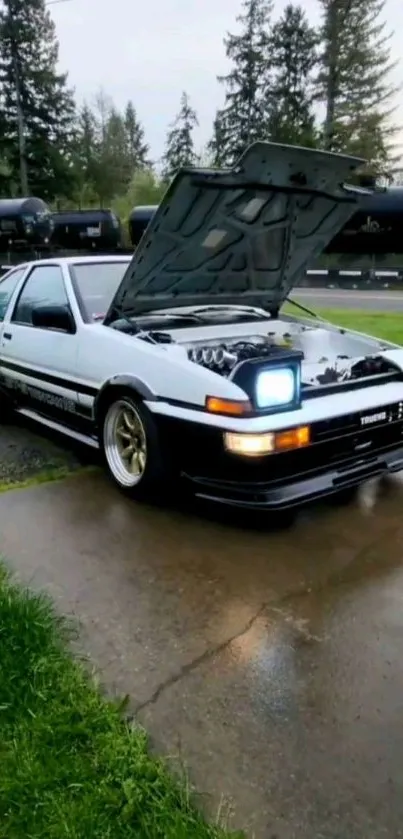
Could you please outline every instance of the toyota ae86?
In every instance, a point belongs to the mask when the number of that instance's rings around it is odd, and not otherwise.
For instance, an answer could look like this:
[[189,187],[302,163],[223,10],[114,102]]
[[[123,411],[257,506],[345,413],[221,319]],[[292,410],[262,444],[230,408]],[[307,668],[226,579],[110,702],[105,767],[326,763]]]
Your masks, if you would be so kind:
[[291,508],[320,497],[349,491],[371,478],[403,469],[403,348],[308,316],[295,317],[281,311],[284,303],[312,263],[354,212],[368,191],[347,184],[362,160],[315,150],[258,142],[249,147],[232,170],[184,168],[174,178],[132,258],[123,256],[75,257],[34,261],[10,270],[0,282],[0,414],[4,418],[15,412],[101,450],[108,472],[119,489],[139,500],[166,493],[177,483],[196,496],[239,507],[273,510]]

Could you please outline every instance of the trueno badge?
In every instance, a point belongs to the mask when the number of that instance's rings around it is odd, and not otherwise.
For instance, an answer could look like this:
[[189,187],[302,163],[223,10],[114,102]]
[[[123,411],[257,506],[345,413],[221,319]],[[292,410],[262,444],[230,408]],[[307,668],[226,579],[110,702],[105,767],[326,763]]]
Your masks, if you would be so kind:
[[378,422],[387,421],[387,411],[382,411],[384,412],[379,412],[372,414],[367,415],[360,418],[360,422],[361,426],[371,425]]

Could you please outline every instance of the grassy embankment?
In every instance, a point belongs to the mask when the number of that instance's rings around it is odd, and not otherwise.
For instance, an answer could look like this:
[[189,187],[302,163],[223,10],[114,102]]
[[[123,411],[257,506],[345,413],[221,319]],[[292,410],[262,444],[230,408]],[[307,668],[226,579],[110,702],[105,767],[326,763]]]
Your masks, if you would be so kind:
[[0,839],[148,839],[215,839],[229,835],[217,827],[207,825],[193,806],[186,786],[173,780],[162,762],[149,754],[146,736],[143,731],[124,722],[121,707],[104,699],[89,679],[80,663],[73,660],[68,650],[69,632],[67,624],[55,615],[51,602],[12,583],[0,562]]

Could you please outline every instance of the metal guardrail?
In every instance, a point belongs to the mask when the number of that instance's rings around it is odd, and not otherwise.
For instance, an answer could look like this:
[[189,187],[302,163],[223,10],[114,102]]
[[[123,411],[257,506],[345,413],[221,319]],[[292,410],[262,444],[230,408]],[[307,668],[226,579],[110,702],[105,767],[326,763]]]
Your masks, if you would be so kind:
[[299,285],[303,287],[314,288],[345,289],[353,289],[358,291],[373,290],[403,290],[403,268],[393,268],[378,270],[371,269],[363,270],[315,269],[307,271],[305,276]]

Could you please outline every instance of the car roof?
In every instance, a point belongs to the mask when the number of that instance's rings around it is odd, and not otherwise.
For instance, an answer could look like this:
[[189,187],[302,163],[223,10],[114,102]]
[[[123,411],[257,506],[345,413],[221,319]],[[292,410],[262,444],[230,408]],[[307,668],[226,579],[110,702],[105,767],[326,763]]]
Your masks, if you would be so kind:
[[49,258],[38,260],[32,260],[14,265],[2,266],[3,270],[7,267],[7,270],[26,268],[30,266],[49,265],[66,265],[89,264],[93,264],[109,262],[128,263],[131,259],[131,255],[122,255],[106,254],[108,255],[81,256],[59,257]]

